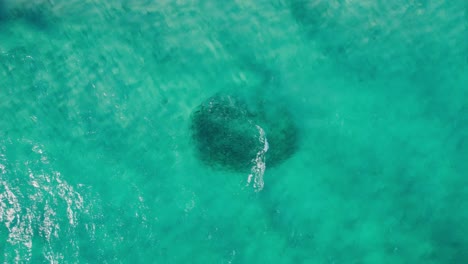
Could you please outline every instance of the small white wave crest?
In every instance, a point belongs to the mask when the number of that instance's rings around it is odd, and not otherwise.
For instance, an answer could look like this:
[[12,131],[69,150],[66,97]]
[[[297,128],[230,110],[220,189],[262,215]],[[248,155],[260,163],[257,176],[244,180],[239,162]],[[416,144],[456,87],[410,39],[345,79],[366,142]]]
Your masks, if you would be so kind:
[[[15,142],[0,142],[0,224],[9,232],[5,237],[6,241],[0,241],[5,245],[3,259],[0,258],[0,262],[11,263],[21,263],[30,262],[33,257],[33,246],[42,247],[42,258],[48,262],[53,263],[63,262],[65,256],[62,248],[57,247],[62,239],[73,238],[74,230],[78,224],[78,216],[84,212],[82,196],[69,184],[63,179],[62,175],[51,166],[48,158],[42,146],[26,140],[19,140]],[[42,246],[33,244],[35,235],[40,237],[46,242]],[[16,149],[23,149],[18,155],[10,155]],[[78,252],[78,245],[72,245],[74,252]]]
[[249,186],[253,178],[253,184],[254,190],[258,192],[262,190],[264,186],[264,181],[263,177],[266,169],[266,152],[268,151],[269,147],[267,139],[265,135],[265,132],[260,126],[256,125],[256,127],[259,132],[259,140],[263,147],[260,151],[257,152],[255,159],[252,160],[253,164],[252,168],[247,180]]

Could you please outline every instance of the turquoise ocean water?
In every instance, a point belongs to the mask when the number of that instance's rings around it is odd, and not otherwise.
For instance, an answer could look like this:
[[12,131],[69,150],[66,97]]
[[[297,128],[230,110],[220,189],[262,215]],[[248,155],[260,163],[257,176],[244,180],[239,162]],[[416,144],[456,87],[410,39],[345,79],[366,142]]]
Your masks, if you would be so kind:
[[[124,1],[82,0],[19,1],[3,0],[0,4],[0,263],[372,263],[468,263],[468,22],[466,1],[376,0],[271,0],[207,0],[128,0]],[[269,166],[267,155],[263,169],[254,173],[255,180],[263,181],[263,188],[249,182],[249,172],[239,172],[211,166],[198,158],[191,130],[192,111],[216,93],[243,95],[249,108],[264,101],[264,111],[281,119],[285,116],[277,114],[279,105],[285,105],[297,130],[297,144],[292,155],[277,166]]]

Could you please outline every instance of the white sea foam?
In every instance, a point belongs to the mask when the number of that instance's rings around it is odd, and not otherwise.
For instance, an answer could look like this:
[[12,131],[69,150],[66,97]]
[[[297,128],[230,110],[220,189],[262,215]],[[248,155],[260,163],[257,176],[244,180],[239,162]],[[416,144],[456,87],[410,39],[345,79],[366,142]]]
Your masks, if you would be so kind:
[[[38,235],[47,242],[42,249],[43,258],[50,263],[59,263],[64,258],[60,248],[56,248],[57,241],[70,235],[79,223],[78,218],[79,214],[85,213],[82,196],[69,184],[65,181],[60,173],[51,167],[49,160],[42,146],[26,140],[21,140],[14,143],[9,143],[1,147],[0,151],[0,225],[4,225],[8,231],[7,241],[1,241],[5,246],[5,252],[0,262],[11,263],[22,263],[31,261],[33,250],[33,236]],[[21,145],[26,145],[31,152],[25,152],[23,156],[29,156],[28,161],[9,160],[8,148],[17,148]],[[73,245],[75,251],[78,252],[78,245]],[[68,221],[62,223],[59,219],[67,219]]]
[[264,181],[263,177],[266,169],[266,161],[265,157],[267,152],[269,148],[268,142],[264,130],[260,126],[256,125],[259,132],[259,140],[263,145],[263,149],[256,153],[256,157],[253,161],[253,167],[251,168],[251,172],[248,177],[248,184],[250,184],[253,178],[253,187],[257,192],[262,190],[264,186]]

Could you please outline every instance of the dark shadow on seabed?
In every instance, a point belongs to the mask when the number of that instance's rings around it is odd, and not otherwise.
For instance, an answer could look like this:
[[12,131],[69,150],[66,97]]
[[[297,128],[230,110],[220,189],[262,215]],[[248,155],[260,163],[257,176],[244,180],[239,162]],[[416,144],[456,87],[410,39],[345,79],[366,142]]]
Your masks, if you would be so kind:
[[36,4],[27,4],[23,3],[16,6],[15,3],[8,3],[4,0],[0,0],[0,23],[17,22],[22,21],[38,30],[45,30],[54,24],[55,16],[51,10],[52,6],[46,3]]
[[246,173],[252,168],[252,164],[259,152],[264,151],[265,144],[269,145],[264,157],[268,162],[268,167],[273,167],[292,156],[298,146],[298,133],[295,125],[285,108],[277,109],[280,103],[265,105],[258,101],[257,112],[250,112],[244,98],[234,95],[226,95],[218,94],[208,99],[192,112],[192,130],[193,140],[201,160],[210,165],[223,167]]

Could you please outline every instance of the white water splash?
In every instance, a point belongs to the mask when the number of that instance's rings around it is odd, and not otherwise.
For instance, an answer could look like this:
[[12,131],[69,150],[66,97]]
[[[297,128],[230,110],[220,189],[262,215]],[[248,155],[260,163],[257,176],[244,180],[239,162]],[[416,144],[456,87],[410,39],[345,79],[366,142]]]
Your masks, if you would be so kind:
[[[65,255],[61,248],[57,248],[57,242],[73,233],[78,224],[78,215],[84,213],[82,196],[62,178],[61,174],[52,168],[42,146],[26,140],[20,140],[14,143],[9,142],[0,147],[0,223],[8,232],[5,241],[0,241],[5,245],[3,259],[0,258],[0,262],[11,263],[23,263],[31,261],[33,254],[33,246],[34,236],[38,236],[46,242],[42,248],[42,257],[50,263],[57,263],[63,261]],[[26,151],[22,157],[31,156],[25,160],[16,160],[9,157],[9,149],[21,148],[27,146]],[[72,245],[74,251],[78,252],[78,245]]]
[[249,186],[253,177],[253,186],[256,192],[258,192],[262,190],[264,186],[264,182],[263,178],[266,168],[265,156],[269,148],[268,142],[264,130],[260,126],[256,125],[259,132],[259,140],[263,145],[263,149],[256,153],[256,157],[253,161],[253,166],[247,180]]

